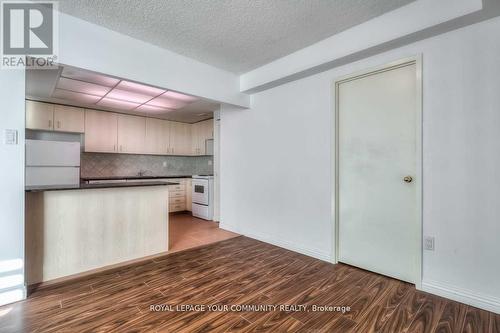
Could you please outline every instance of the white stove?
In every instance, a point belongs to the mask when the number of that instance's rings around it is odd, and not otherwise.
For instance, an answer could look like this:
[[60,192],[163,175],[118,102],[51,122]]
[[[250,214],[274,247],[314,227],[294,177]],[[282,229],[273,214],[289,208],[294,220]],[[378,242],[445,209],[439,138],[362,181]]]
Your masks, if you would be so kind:
[[214,202],[214,177],[210,175],[193,175],[192,178],[192,212],[193,216],[201,218],[207,220],[213,220]]

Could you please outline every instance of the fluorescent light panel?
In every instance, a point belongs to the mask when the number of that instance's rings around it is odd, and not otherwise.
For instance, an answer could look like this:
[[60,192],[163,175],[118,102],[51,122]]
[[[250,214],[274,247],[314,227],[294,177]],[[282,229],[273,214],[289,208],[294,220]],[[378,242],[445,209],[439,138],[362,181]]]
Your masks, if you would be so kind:
[[178,109],[183,107],[187,105],[188,103],[181,101],[165,97],[165,94],[161,95],[145,104],[150,105],[172,109]]
[[138,106],[136,110],[148,113],[165,113],[173,111],[173,110],[167,108],[149,105],[147,104],[143,104],[143,105]]
[[116,89],[116,88],[112,90],[106,95],[106,97],[114,99],[136,103],[141,104],[146,102],[150,100],[152,97],[148,95],[145,95],[141,93],[127,91],[120,89]]
[[121,81],[116,87],[116,89],[122,89],[122,90],[131,92],[135,93],[139,93],[145,95],[150,96],[150,98],[158,96],[166,92],[166,90],[153,87],[128,81]]
[[118,100],[110,98],[105,97],[98,102],[97,105],[118,109],[125,110],[131,110],[139,106],[140,104],[141,103],[136,103],[120,100]]
[[57,88],[63,89],[86,94],[98,96],[104,96],[111,88],[92,83],[81,81],[60,77],[59,82],[58,80]]
[[111,87],[115,86],[120,80],[115,78],[91,72],[85,70],[81,70],[66,67],[65,66],[60,76],[64,77],[84,81],[104,86]]
[[149,113],[163,113],[182,108],[192,102],[199,100],[199,98],[184,94],[129,81],[121,80],[91,72],[66,67],[64,68],[55,90],[52,96],[61,99],[72,100],[83,103],[94,104],[115,109],[143,111]]
[[83,103],[93,104],[100,100],[102,98],[99,96],[97,96],[80,93],[66,90],[59,89],[55,89],[54,93],[53,91],[52,97],[62,99],[75,101]]

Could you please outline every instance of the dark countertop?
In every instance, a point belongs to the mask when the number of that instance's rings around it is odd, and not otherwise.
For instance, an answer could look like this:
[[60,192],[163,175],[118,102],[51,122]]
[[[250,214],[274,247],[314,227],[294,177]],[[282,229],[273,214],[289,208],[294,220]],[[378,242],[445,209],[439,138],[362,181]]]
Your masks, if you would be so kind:
[[66,190],[76,190],[95,189],[110,188],[133,187],[156,186],[177,185],[178,183],[171,182],[157,181],[148,181],[146,182],[133,182],[113,183],[109,183],[89,184],[83,183],[79,185],[61,185],[39,186],[26,186],[25,189],[26,192],[34,192]]
[[84,181],[99,180],[119,180],[126,179],[124,180],[139,179],[158,179],[179,178],[192,178],[192,175],[186,175],[166,176],[150,176],[144,175],[146,176],[120,176],[100,177],[83,177],[80,179]]

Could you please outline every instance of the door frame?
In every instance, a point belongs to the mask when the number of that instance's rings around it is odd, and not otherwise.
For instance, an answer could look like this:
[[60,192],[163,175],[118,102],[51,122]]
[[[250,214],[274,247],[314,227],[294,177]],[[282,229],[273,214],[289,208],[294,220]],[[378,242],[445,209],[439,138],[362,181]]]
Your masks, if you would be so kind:
[[417,244],[417,252],[415,266],[415,285],[417,289],[421,289],[422,279],[422,262],[423,248],[422,246],[423,232],[422,188],[423,165],[422,148],[422,97],[422,54],[410,57],[401,59],[382,65],[359,71],[334,79],[333,86],[334,101],[333,106],[333,124],[334,135],[331,136],[331,145],[334,159],[332,182],[332,191],[331,195],[332,205],[332,221],[334,225],[334,235],[333,262],[338,264],[339,256],[339,175],[339,87],[341,83],[352,80],[415,64],[416,68],[416,93],[417,97],[416,108],[416,175],[415,183],[417,196],[416,201],[416,221],[419,232],[415,235]]

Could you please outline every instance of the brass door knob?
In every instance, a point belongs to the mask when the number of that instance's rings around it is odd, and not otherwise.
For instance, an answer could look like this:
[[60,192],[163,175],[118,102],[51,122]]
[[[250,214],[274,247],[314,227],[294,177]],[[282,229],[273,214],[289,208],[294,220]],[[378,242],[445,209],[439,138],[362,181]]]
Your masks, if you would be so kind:
[[413,179],[411,176],[406,176],[403,178],[404,182],[409,183],[411,183]]

